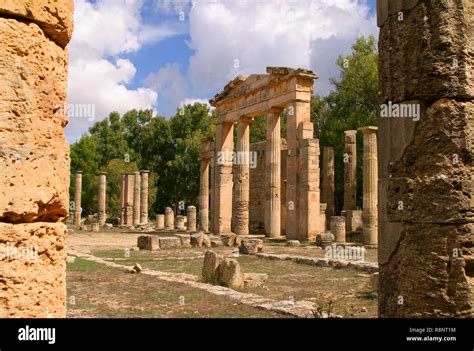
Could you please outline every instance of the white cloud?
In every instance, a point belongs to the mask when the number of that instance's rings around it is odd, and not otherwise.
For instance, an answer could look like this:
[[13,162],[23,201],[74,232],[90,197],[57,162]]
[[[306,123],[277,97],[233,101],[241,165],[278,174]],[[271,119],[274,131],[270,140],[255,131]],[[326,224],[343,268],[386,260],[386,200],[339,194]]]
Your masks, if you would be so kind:
[[178,63],[168,64],[167,64],[157,72],[150,74],[145,80],[145,85],[157,92],[160,96],[161,100],[168,109],[162,110],[158,105],[158,112],[162,114],[169,115],[173,113],[179,106],[180,102],[184,100],[186,96],[186,78],[181,74]]
[[[375,17],[369,17],[369,8],[366,4],[352,0],[277,0],[257,2],[245,1],[222,1],[200,3],[198,1],[190,13],[190,46],[195,52],[190,59],[189,78],[195,89],[201,94],[220,89],[238,74],[247,75],[254,73],[264,73],[266,66],[287,66],[313,69],[325,81],[320,84],[326,91],[329,87],[327,71],[334,76],[337,72],[335,61],[339,54],[346,53],[358,35],[376,33]],[[330,47],[330,51],[321,49]]]
[[70,142],[77,140],[95,121],[103,119],[112,111],[117,111],[122,114],[133,108],[142,109],[155,107],[158,95],[154,90],[145,87],[129,88],[128,84],[132,82],[136,72],[136,68],[130,60],[121,58],[123,54],[138,52],[143,45],[151,44],[183,32],[183,28],[177,25],[165,25],[149,26],[142,23],[140,12],[143,4],[142,0],[97,0],[94,4],[84,0],[75,0],[75,25],[73,38],[69,46],[69,62],[68,103],[73,105],[86,104],[91,104],[95,106],[95,120],[79,116],[71,117],[66,130],[66,136]]

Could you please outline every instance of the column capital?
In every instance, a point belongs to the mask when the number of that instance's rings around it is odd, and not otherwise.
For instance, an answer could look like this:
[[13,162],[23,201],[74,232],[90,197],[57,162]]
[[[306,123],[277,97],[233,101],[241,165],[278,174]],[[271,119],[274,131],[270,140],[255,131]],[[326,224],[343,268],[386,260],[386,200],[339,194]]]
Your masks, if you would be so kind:
[[364,134],[376,133],[378,131],[378,127],[374,126],[366,126],[364,127],[358,128],[358,131],[362,132]]
[[347,135],[351,136],[349,135],[355,135],[357,134],[357,130],[346,130],[348,131],[344,131],[344,135],[349,136]]
[[140,174],[149,173],[150,173],[150,170],[142,170],[141,169]]
[[83,171],[76,171],[75,174],[83,174]]
[[97,174],[101,175],[107,175],[107,172],[102,171]]
[[241,123],[248,124],[252,122],[253,118],[249,116],[244,115],[239,118],[238,123]]

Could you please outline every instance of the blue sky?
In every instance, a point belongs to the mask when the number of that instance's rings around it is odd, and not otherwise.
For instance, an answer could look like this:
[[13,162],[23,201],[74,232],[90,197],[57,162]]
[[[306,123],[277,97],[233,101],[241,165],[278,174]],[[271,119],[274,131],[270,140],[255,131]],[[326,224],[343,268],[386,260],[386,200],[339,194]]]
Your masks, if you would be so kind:
[[315,85],[315,92],[324,95],[331,89],[329,78],[339,74],[335,62],[338,55],[349,53],[351,45],[359,35],[379,34],[375,21],[375,0],[96,0],[75,0],[75,31],[69,47],[70,58],[69,73],[69,102],[72,106],[86,104],[93,107],[93,115],[71,114],[66,133],[67,139],[73,143],[96,121],[102,119],[114,110],[123,113],[132,108],[152,108],[159,114],[170,118],[181,104],[197,101],[205,102],[222,89],[225,84],[239,74],[265,73],[265,66],[287,66],[313,69],[320,77]]

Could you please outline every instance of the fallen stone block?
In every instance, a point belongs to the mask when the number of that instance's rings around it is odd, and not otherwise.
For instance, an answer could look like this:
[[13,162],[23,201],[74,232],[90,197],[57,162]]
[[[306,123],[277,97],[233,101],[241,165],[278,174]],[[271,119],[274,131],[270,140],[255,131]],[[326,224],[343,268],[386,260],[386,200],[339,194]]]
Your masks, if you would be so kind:
[[334,235],[330,232],[324,232],[326,233],[318,234],[317,233],[316,240],[316,246],[318,246],[324,249],[325,249],[326,246],[330,246],[335,240],[335,239]]
[[217,284],[217,269],[222,259],[213,251],[210,250],[205,252],[204,262],[202,270],[202,278],[205,283]]
[[260,239],[242,239],[242,241],[239,247],[239,252],[242,254],[246,254],[248,255],[255,254],[263,252],[263,241]]
[[235,240],[236,242],[237,235],[233,233],[227,233],[221,235],[221,239],[224,246],[229,247],[233,247],[235,244]]
[[180,248],[181,246],[181,239],[178,237],[159,237],[159,245],[160,249],[173,249]]
[[178,237],[181,241],[181,246],[186,247],[191,247],[191,238],[189,234],[177,234],[176,237]]
[[245,283],[244,279],[244,275],[242,271],[238,262],[234,259],[224,258],[217,268],[217,280],[218,284],[229,288],[238,290],[244,288]]
[[222,247],[223,245],[222,241],[219,239],[211,239],[211,247]]
[[147,236],[142,236],[138,237],[137,241],[137,245],[140,250],[144,250],[155,251],[160,249],[160,246],[157,237],[153,236],[145,235]]
[[205,234],[202,232],[198,232],[200,233],[193,234],[190,236],[191,246],[200,248],[203,246],[204,236]]
[[100,230],[100,228],[99,223],[92,223],[90,226],[91,229],[89,229],[93,232],[99,232]]

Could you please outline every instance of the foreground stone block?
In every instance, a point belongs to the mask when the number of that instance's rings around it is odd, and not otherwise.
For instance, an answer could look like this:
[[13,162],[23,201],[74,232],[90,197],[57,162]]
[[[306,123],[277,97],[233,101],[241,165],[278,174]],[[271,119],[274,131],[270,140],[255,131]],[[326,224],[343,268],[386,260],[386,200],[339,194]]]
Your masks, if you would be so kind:
[[160,249],[173,249],[180,248],[181,246],[181,239],[178,237],[159,237],[159,243]]
[[239,248],[239,252],[242,254],[250,255],[259,253],[263,252],[263,241],[260,239],[243,239],[241,243]]
[[202,276],[203,282],[213,284],[217,284],[217,277],[216,275],[218,266],[219,266],[222,260],[214,251],[213,251],[208,250],[205,254],[203,267],[202,272]]
[[221,235],[221,239],[224,246],[232,247],[235,245],[236,241],[237,235],[233,233],[227,233]]
[[0,223],[0,250],[1,268],[0,291],[0,318],[63,318],[66,314],[66,290],[65,283],[66,261],[66,246],[67,227],[61,223],[47,223],[13,224]]
[[137,245],[139,249],[140,250],[144,250],[155,251],[160,249],[160,245],[157,237],[156,236],[152,236],[146,235],[148,236],[142,236],[138,237],[137,241]]
[[298,247],[300,246],[300,242],[297,240],[289,240],[288,242],[287,240],[286,246],[291,247]]
[[239,290],[244,288],[245,281],[243,272],[240,267],[239,263],[234,259],[224,258],[217,268],[217,282],[218,284],[232,289]]

